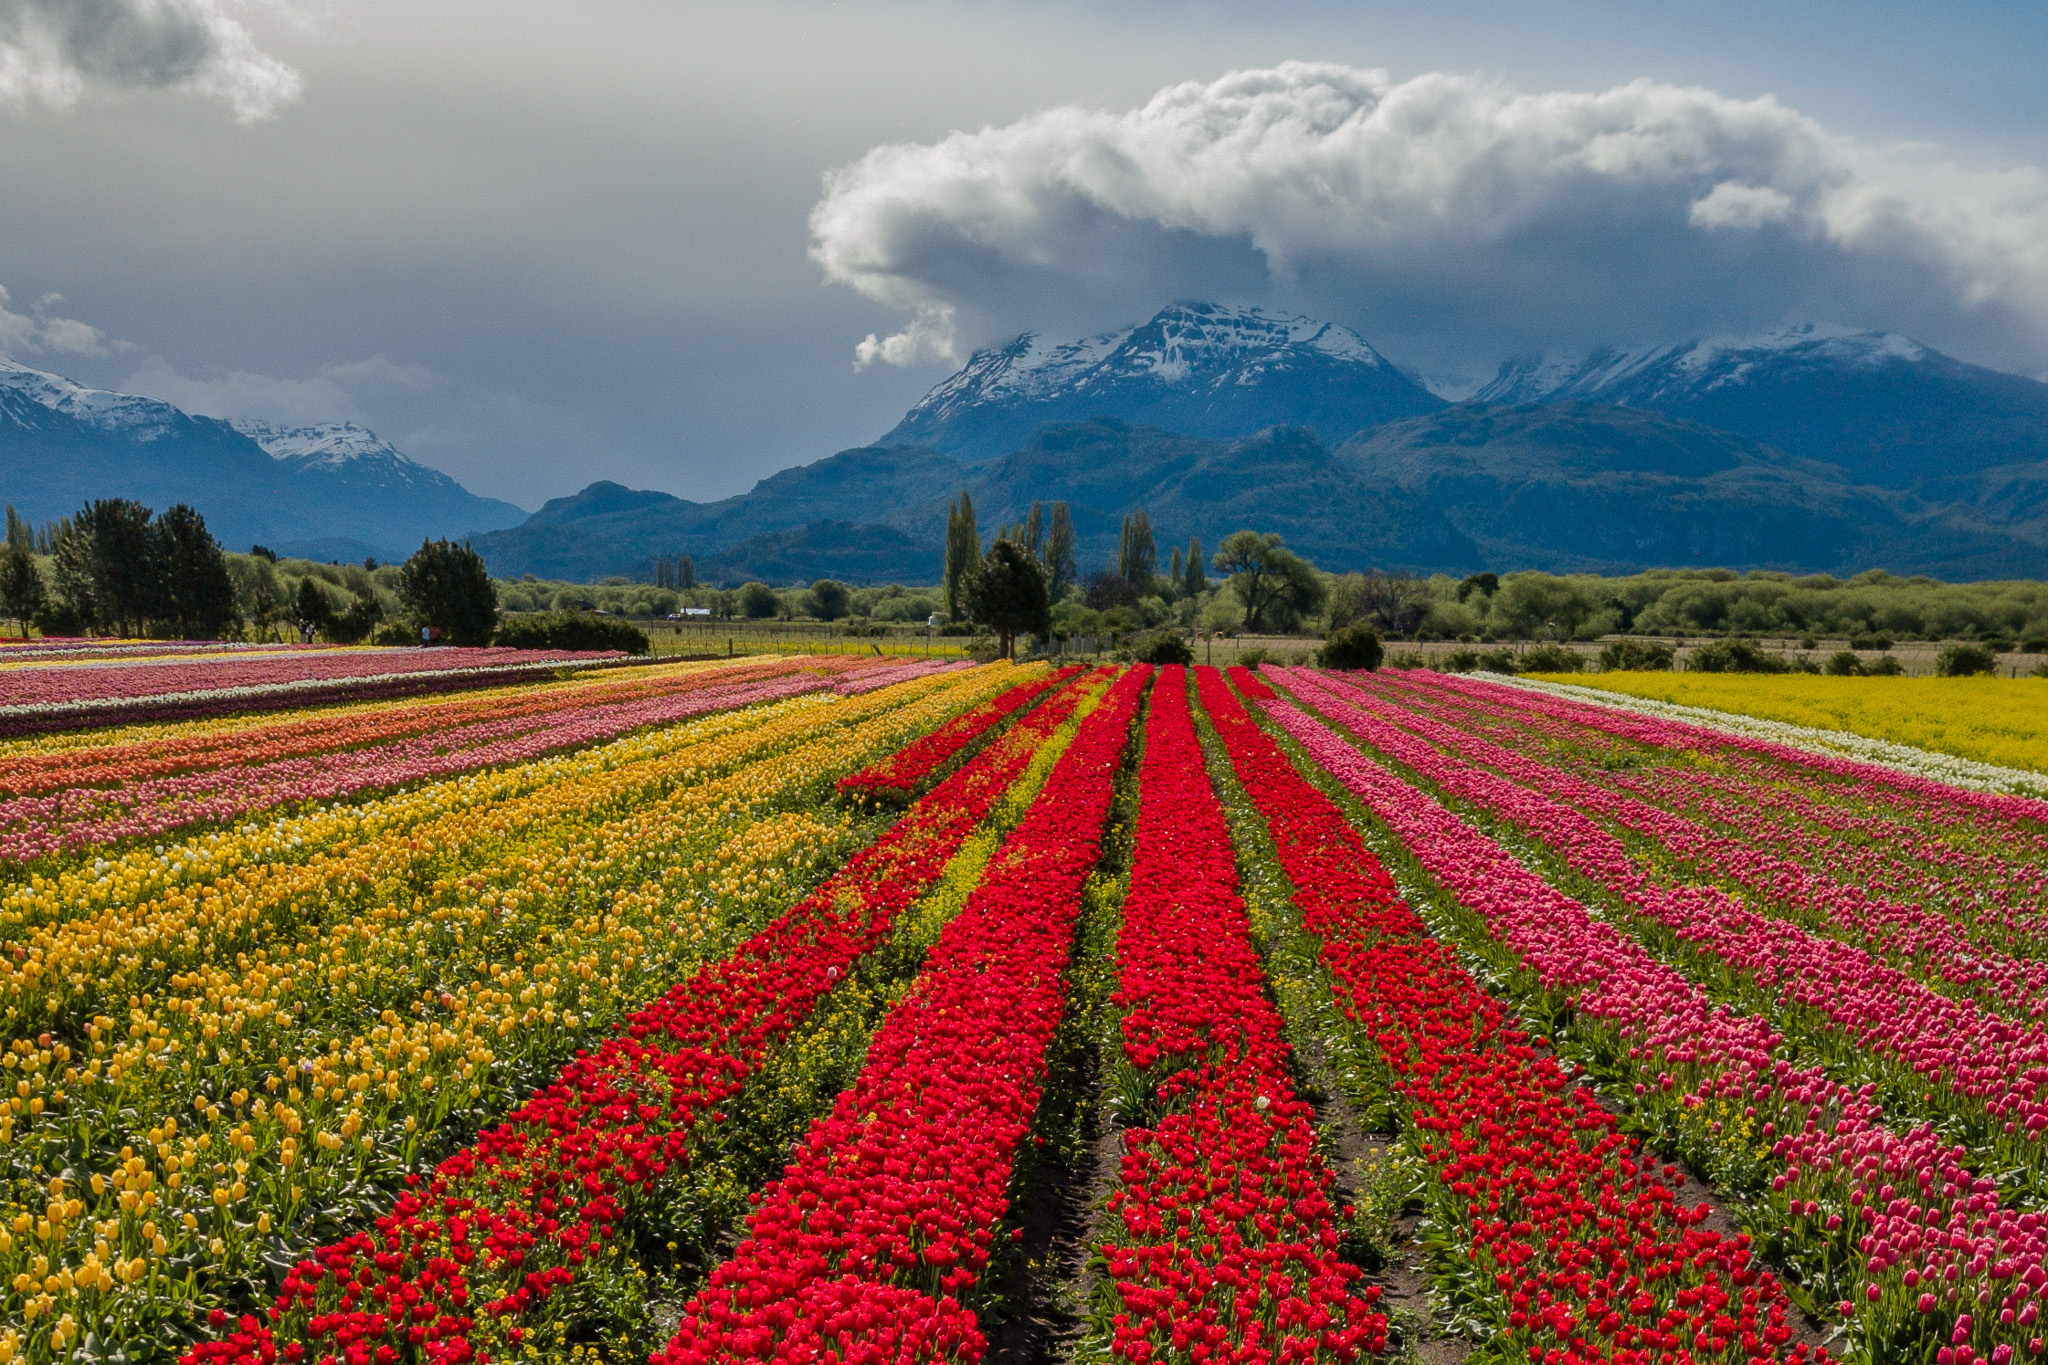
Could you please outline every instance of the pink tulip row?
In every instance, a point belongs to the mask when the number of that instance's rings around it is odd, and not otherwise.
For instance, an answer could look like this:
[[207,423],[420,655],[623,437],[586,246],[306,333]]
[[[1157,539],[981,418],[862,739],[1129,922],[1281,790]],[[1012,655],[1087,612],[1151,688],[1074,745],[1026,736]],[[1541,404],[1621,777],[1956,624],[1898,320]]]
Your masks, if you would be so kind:
[[273,642],[255,643],[220,641],[155,641],[53,636],[46,636],[34,640],[0,639],[0,664],[26,658],[148,657],[170,655],[256,654],[264,653],[306,652],[329,649],[333,646]]
[[371,1232],[354,1234],[297,1262],[266,1319],[215,1320],[220,1336],[184,1356],[185,1365],[273,1365],[278,1360],[326,1365],[390,1365],[402,1358],[444,1365],[472,1365],[501,1348],[513,1359],[527,1327],[546,1318],[552,1299],[621,1236],[636,1210],[661,1206],[686,1171],[746,1116],[732,1112],[747,1082],[862,959],[888,941],[900,915],[938,882],[948,862],[1025,770],[1042,743],[1080,704],[1078,689],[1041,706],[909,809],[881,838],[721,962],[709,964],[633,1015],[603,1044],[565,1066],[554,1081],[407,1192]]
[[[469,690],[544,679],[570,670],[587,671],[635,666],[645,662],[615,654],[585,654],[581,656],[498,661],[450,668],[433,658],[416,658],[390,671],[332,677],[299,677],[282,681],[242,683],[136,696],[0,705],[0,737],[26,736],[114,725],[140,724],[299,707],[319,703],[350,703]],[[507,650],[506,654],[542,653]]]
[[[1888,800],[1902,800],[1929,811],[1968,816],[1991,828],[2018,826],[2036,832],[2048,819],[2048,800],[1961,789],[1879,765],[1809,752],[1775,743],[1610,707],[1547,696],[1532,704],[1550,714],[1570,717],[1593,729],[1658,748],[1737,755],[1766,760],[1781,770],[1821,773],[1861,789],[1884,791]],[[1447,675],[1440,685],[1468,693],[1507,690],[1504,685]]]
[[[1442,751],[1485,766],[1518,783],[1653,841],[1703,880],[1733,882],[1755,894],[1760,903],[1804,913],[1828,931],[1828,951],[1839,951],[1832,937],[1844,937],[1880,957],[1901,956],[1916,967],[1909,973],[1885,965],[1883,972],[1912,976],[1917,997],[1930,994],[1918,981],[1931,978],[1982,996],[1989,1005],[2026,1019],[2048,1011],[2048,963],[2023,960],[1977,944],[1953,919],[1919,905],[1885,900],[1741,840],[1716,833],[1687,818],[1526,757],[1423,715],[1394,698],[1393,689],[1332,678],[1320,681],[1336,695],[1373,709],[1373,743],[1385,749],[1382,740],[1422,754],[1401,732],[1411,732]],[[1609,866],[1624,867],[1628,856],[1610,838]],[[1574,849],[1586,854],[1575,832],[1567,837]],[[1956,1021],[1948,1016],[1935,1025],[1946,1029]],[[2003,1053],[2014,1039],[2006,1039],[1998,1047]]]
[[[1761,914],[1717,886],[1665,885],[1632,857],[1620,840],[1585,815],[1530,788],[1482,771],[1368,714],[1315,673],[1284,673],[1285,683],[1329,716],[1451,795],[1504,818],[1540,841],[1580,874],[1696,950],[1702,971],[1738,974],[1778,1014],[1780,1026],[1804,1034],[1825,1052],[1887,1059],[1945,1088],[1944,1109],[1963,1111],[1986,1159],[2040,1170],[2047,1163],[2048,1103],[2040,1095],[2048,1080],[2048,1031],[2002,1018],[1942,995],[1862,949]],[[1527,777],[1556,791],[1568,781],[1535,771]]]
[[[1595,760],[1614,737],[1582,720],[1584,712],[1603,712],[1523,689],[1411,674],[1385,679],[1402,703],[1574,771],[1585,779],[1707,818],[1757,846],[1861,884],[1897,902],[1930,905],[1952,918],[1975,942],[2033,958],[2048,941],[2048,835],[2028,824],[2015,824],[1957,805],[1889,791],[1874,809],[1864,788],[1813,768],[1733,750],[1714,753],[1719,773],[1691,765],[1608,772]],[[1661,736],[1660,748],[1683,750],[1692,736],[1681,732]],[[1644,716],[1639,736],[1668,723]]]
[[574,662],[595,656],[571,651],[486,648],[411,649],[365,648],[292,654],[222,655],[97,663],[62,663],[45,667],[23,666],[0,670],[0,708],[143,698],[221,689],[515,665]]
[[2016,1349],[2043,1350],[2036,1326],[2048,1248],[2048,1219],[2002,1206],[1996,1184],[1963,1168],[1962,1152],[1924,1125],[1903,1135],[1886,1127],[1872,1086],[1855,1089],[1777,1055],[1783,1040],[1763,1019],[1714,1006],[1700,989],[1629,937],[1535,875],[1502,848],[1288,702],[1274,701],[1266,713],[1368,807],[1505,954],[1509,965],[1552,999],[1571,1003],[1582,1026],[1616,1034],[1613,1065],[1633,1081],[1637,1107],[1675,1138],[1747,1160],[1758,1137],[1768,1143],[1769,1193],[1759,1192],[1792,1245],[1839,1269],[1832,1284],[1863,1339],[1898,1352],[1881,1358],[1925,1359],[1939,1349],[1945,1362],[2010,1361]]
[[549,753],[607,740],[653,725],[671,724],[712,712],[778,700],[824,689],[830,682],[813,673],[794,671],[748,681],[728,682],[719,674],[689,674],[673,679],[673,691],[623,702],[592,699],[570,710],[530,712],[475,720],[377,745],[138,781],[111,790],[95,787],[76,788],[53,795],[0,799],[0,859],[19,861],[123,839],[153,836],[199,821],[227,820],[280,804],[327,800],[484,768],[521,763]]
[[970,661],[962,660],[943,661],[919,659],[906,661],[872,662],[862,661],[833,687],[838,694],[848,696],[862,695],[905,680],[956,671],[975,666]]
[[1192,1346],[1231,1360],[1349,1360],[1384,1346],[1385,1317],[1372,1308],[1378,1291],[1353,1287],[1359,1272],[1339,1259],[1331,1174],[1317,1153],[1312,1109],[1293,1090],[1280,1015],[1264,993],[1264,974],[1239,892],[1231,832],[1208,776],[1188,700],[1185,669],[1170,666],[1161,675],[1147,726],[1134,850],[1118,948],[1122,1058],[1157,1117],[1124,1130],[1119,1186],[1108,1201],[1114,1227],[1101,1245],[1110,1299],[1096,1313],[1113,1357],[1137,1363],[1196,1358]]
[[1150,670],[1142,666],[1126,673],[1085,720],[1031,809],[931,952],[924,971],[876,1032],[860,1076],[804,1140],[784,1176],[760,1196],[744,1242],[685,1309],[682,1324],[656,1365],[701,1365],[739,1360],[808,1361],[930,1358],[976,1359],[983,1348],[973,1313],[959,1301],[982,1281],[1007,1209],[1010,1174],[1046,1081],[1047,1050],[1065,1012],[1065,975],[1086,878],[1095,864],[1122,751]]

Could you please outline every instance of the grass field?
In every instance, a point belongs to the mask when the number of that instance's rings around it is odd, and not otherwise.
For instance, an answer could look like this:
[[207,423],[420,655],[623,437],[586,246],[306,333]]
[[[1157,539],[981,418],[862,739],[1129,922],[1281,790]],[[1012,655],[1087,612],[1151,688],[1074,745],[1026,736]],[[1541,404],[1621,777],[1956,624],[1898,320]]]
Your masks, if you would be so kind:
[[1539,675],[1545,680],[1896,742],[2003,766],[2048,772],[2048,679],[1979,677],[1840,678],[1806,675],[1612,673]]

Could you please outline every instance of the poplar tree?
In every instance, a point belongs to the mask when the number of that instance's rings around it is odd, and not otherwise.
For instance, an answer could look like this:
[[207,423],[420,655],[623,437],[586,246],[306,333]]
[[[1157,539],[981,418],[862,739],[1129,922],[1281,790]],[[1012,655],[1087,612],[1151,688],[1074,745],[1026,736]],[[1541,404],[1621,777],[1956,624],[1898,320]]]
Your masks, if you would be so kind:
[[943,581],[947,610],[951,620],[959,621],[965,608],[968,586],[979,565],[982,553],[973,505],[968,494],[963,490],[954,504],[949,505]]
[[1143,596],[1152,592],[1156,575],[1156,550],[1152,528],[1146,513],[1141,510],[1129,514],[1124,518],[1116,571]]
[[1044,561],[1048,572],[1050,598],[1057,600],[1065,588],[1076,581],[1075,533],[1070,509],[1063,500],[1052,504]]

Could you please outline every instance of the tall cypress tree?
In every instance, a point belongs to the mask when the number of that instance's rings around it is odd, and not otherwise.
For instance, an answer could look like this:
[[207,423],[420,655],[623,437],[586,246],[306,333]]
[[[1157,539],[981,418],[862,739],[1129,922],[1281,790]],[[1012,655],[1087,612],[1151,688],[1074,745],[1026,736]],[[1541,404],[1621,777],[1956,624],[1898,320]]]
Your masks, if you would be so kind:
[[1185,562],[1184,575],[1181,585],[1182,595],[1194,597],[1205,591],[1208,587],[1204,567],[1202,545],[1198,536],[1191,539]]
[[951,620],[958,621],[967,605],[967,585],[979,567],[982,554],[973,505],[967,492],[963,490],[955,503],[949,506],[943,582],[948,613]]
[[1052,504],[1044,562],[1048,572],[1050,597],[1056,601],[1066,586],[1076,581],[1075,534],[1070,508],[1063,500]]
[[1117,573],[1133,586],[1141,596],[1152,592],[1156,575],[1156,547],[1148,515],[1141,509],[1124,517],[1117,566]]

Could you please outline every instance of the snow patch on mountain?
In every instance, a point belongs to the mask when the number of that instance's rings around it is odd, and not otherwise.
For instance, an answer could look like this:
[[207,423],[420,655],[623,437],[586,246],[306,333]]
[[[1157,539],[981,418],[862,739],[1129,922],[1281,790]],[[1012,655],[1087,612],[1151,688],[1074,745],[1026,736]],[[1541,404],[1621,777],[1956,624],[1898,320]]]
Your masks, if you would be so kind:
[[1315,356],[1375,369],[1392,369],[1386,359],[1352,329],[1308,317],[1208,304],[1178,304],[1166,308],[1147,322],[1057,344],[1036,333],[1024,333],[1006,345],[977,352],[964,368],[935,387],[910,411],[913,418],[941,420],[972,406],[1003,401],[1027,401],[1139,380],[1174,389],[1252,385]]
[[1900,334],[1854,329],[1831,323],[1786,324],[1752,336],[1704,338],[1680,343],[1607,348],[1589,353],[1536,355],[1504,363],[1498,375],[1473,397],[1482,403],[1511,404],[1570,400],[1641,405],[1748,383],[1764,371],[1799,366],[1843,369],[1925,361],[1936,353]]
[[105,431],[118,433],[138,442],[151,442],[171,430],[186,415],[171,405],[156,400],[86,387],[62,376],[39,370],[0,356],[0,389],[16,392],[33,403]]

